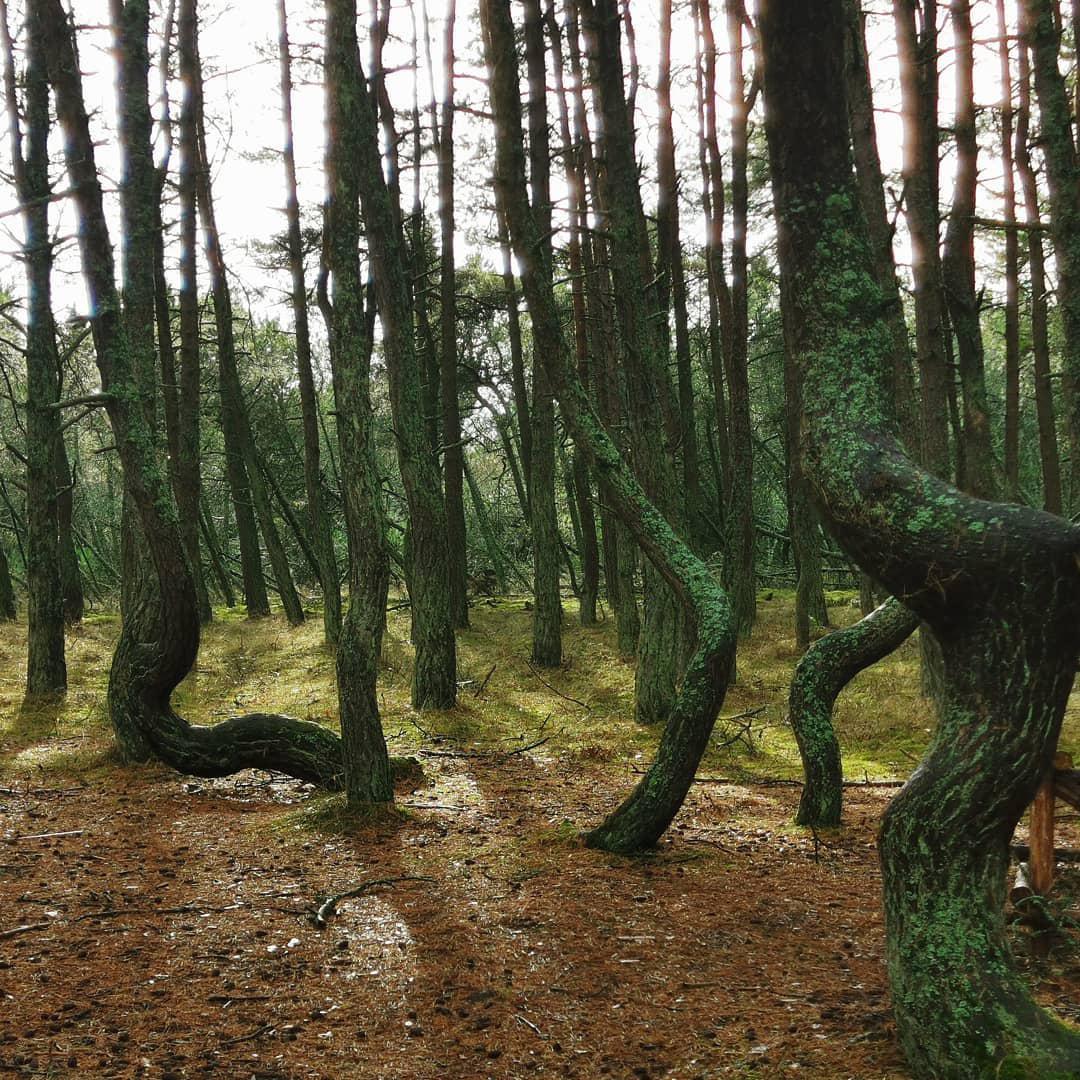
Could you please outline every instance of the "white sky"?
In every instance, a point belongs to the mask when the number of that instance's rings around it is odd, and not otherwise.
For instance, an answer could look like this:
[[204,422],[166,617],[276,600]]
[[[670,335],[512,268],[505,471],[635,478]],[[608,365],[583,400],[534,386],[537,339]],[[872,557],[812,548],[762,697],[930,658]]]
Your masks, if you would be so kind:
[[[288,285],[284,275],[266,275],[246,248],[249,240],[266,238],[283,230],[284,176],[279,153],[282,137],[278,73],[276,3],[243,0],[203,0],[201,46],[206,76],[206,101],[215,198],[226,260],[237,283],[265,294],[257,306],[268,313],[283,298]],[[118,174],[117,156],[109,134],[114,129],[115,99],[107,0],[75,0],[85,89],[100,134],[99,164],[111,188]],[[490,158],[490,130],[486,121],[462,115],[457,121],[459,259],[476,250],[493,259],[487,171]],[[685,243],[694,248],[703,242],[697,202],[696,111],[692,79],[693,32],[687,5],[676,6],[674,46],[676,140],[684,167],[683,187]],[[323,101],[314,66],[295,63],[294,114],[301,206],[312,209],[322,200]],[[891,12],[884,4],[868,24],[877,96],[879,146],[886,173],[900,168],[901,138]],[[650,0],[630,0],[643,76],[638,96],[638,153],[651,177],[655,155],[652,91],[657,47],[656,5]],[[487,110],[487,99],[480,77],[475,5],[460,0],[455,40],[458,59],[457,100]],[[996,105],[1000,97],[994,5],[985,1],[975,5],[976,39],[989,42],[977,46],[977,100],[983,106]],[[22,237],[12,189],[5,185],[0,196],[0,223],[8,232],[0,241],[8,256],[0,261],[0,282],[21,294],[21,273],[10,257]],[[322,47],[321,4],[306,0],[290,0],[290,33],[295,53],[310,45],[317,57]],[[72,244],[60,255],[54,287],[58,304],[84,310],[85,301]],[[404,0],[394,0],[387,68],[407,68],[411,57],[411,19]],[[1001,186],[996,154],[980,155],[982,212],[997,214],[991,193]],[[389,94],[399,112],[412,106],[412,77],[407,69],[389,75]],[[433,65],[441,72],[443,0],[431,0]],[[942,63],[942,125],[949,124],[953,95],[950,58],[946,51]],[[62,237],[75,233],[71,207],[54,207],[53,220]],[[713,0],[713,15],[719,47],[726,49],[721,1]],[[435,214],[433,157],[424,173],[429,213]],[[405,211],[411,203],[412,178],[407,166],[401,178]],[[942,201],[950,197],[951,169],[947,158],[942,173]],[[723,99],[727,92],[726,57],[718,66],[718,91]],[[175,79],[171,88],[174,118],[179,112],[180,87]],[[429,95],[426,68],[419,95],[422,111]],[[943,50],[950,44],[947,19],[943,14]],[[751,247],[769,242],[766,235],[751,236]],[[0,156],[6,167],[8,141],[3,138]],[[720,120],[727,119],[726,102],[721,102]],[[655,200],[651,188],[645,194],[646,206]],[[163,12],[157,11],[154,25],[160,29]],[[403,149],[404,162],[411,153],[411,141]],[[441,96],[441,76],[436,77],[436,93]],[[408,118],[399,120],[399,131],[408,127]],[[286,325],[290,318],[282,307],[280,317]],[[420,0],[416,0],[421,35]]]

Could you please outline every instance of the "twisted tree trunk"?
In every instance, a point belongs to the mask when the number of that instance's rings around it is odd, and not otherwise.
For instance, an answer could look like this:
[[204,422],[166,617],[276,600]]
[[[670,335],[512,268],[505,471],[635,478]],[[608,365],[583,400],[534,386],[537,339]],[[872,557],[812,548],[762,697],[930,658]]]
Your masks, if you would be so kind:
[[709,738],[732,672],[736,632],[726,594],[649,500],[604,429],[574,371],[552,289],[552,272],[527,195],[513,26],[507,0],[481,0],[481,16],[490,75],[490,98],[496,124],[496,184],[501,188],[514,252],[522,268],[522,282],[533,323],[534,337],[569,430],[609,494],[615,511],[668,585],[677,594],[697,637],[679,693],[671,708],[656,759],[633,793],[598,827],[585,837],[589,845],[627,854],[651,846],[662,835],[682,803]]
[[[341,742],[334,734],[316,724],[277,715],[258,713],[231,719],[213,727],[192,726],[171,708],[170,694],[190,670],[198,650],[199,622],[195,594],[158,439],[140,397],[139,372],[153,366],[153,336],[129,331],[116,287],[112,245],[108,230],[71,27],[60,0],[32,0],[30,12],[44,30],[44,49],[64,136],[65,158],[80,222],[79,243],[83,272],[91,300],[96,359],[127,491],[139,518],[157,587],[138,589],[125,616],[110,675],[108,701],[121,750],[130,758],[147,748],[180,772],[216,777],[251,767],[275,769],[327,787],[340,787],[342,776]],[[149,12],[146,0],[128,0],[116,30],[127,59],[119,89],[127,122],[121,147],[128,175],[152,169],[146,71]],[[126,234],[126,264],[131,274],[152,274],[152,233],[141,230]],[[150,209],[139,201],[154,185],[125,184],[123,198],[134,201],[126,215],[146,220]]]
[[1012,831],[1050,766],[1080,647],[1080,529],[1045,513],[978,500],[964,494],[910,462],[900,446],[881,384],[892,342],[853,182],[842,78],[842,0],[808,6],[796,0],[768,0],[762,11],[768,139],[783,272],[790,282],[796,313],[795,342],[804,388],[803,459],[828,529],[854,559],[932,628],[942,645],[946,671],[939,725],[925,760],[886,812],[880,839],[892,1000],[901,1041],[917,1078],[965,1080],[1005,1074],[1006,1062],[1032,1076],[1076,1075],[1080,1067],[1080,1035],[1053,1020],[1034,1003],[1010,955],[1004,924],[1005,875]]
[[793,674],[789,696],[789,719],[795,734],[804,769],[805,783],[796,822],[808,826],[834,826],[840,824],[842,805],[842,768],[840,748],[832,723],[833,706],[840,693],[855,676],[896,650],[916,629],[919,620],[893,597],[851,626],[836,630],[815,642],[802,657]]

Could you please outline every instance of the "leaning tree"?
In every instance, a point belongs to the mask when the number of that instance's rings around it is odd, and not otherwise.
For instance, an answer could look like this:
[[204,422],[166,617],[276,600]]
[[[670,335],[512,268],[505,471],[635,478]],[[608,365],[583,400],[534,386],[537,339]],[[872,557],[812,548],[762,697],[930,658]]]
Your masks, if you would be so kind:
[[904,452],[886,404],[891,347],[887,300],[875,279],[867,233],[854,183],[844,95],[842,1],[764,0],[761,13],[767,129],[781,263],[794,304],[793,337],[805,405],[799,450],[819,508],[832,534],[859,564],[927,623],[941,644],[946,673],[939,723],[927,757],[884,815],[880,839],[890,982],[900,1038],[918,1078],[971,1078],[1004,1075],[1069,1076],[1080,1073],[1080,1036],[1037,1007],[1017,969],[1005,935],[1004,910],[1009,844],[1015,825],[1051,764],[1080,645],[1080,529],[1047,513],[968,497],[913,463]]

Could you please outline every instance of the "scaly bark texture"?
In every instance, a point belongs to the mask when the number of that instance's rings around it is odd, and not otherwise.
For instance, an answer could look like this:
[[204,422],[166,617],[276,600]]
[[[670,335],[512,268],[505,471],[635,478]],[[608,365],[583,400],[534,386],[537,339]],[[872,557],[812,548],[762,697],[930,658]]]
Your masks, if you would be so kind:
[[569,430],[611,496],[614,509],[648,558],[679,598],[697,636],[679,694],[670,711],[656,759],[633,793],[606,821],[586,836],[589,845],[627,854],[651,846],[662,835],[683,802],[717,716],[732,671],[736,634],[731,609],[725,593],[650,501],[604,429],[574,371],[552,288],[552,272],[527,195],[513,25],[507,0],[481,0],[481,16],[489,74],[489,92],[496,125],[496,184],[501,188],[515,254],[522,269],[522,283],[532,319],[535,339]]
[[410,568],[409,579],[416,658],[411,701],[416,708],[450,708],[456,701],[456,646],[450,613],[445,508],[437,464],[431,454],[424,425],[420,375],[414,342],[411,298],[394,171],[388,179],[382,171],[376,110],[361,68],[355,81],[357,102],[353,115],[358,126],[358,146],[363,148],[355,167],[372,268],[388,377],[397,456],[409,512]]
[[836,826],[841,821],[843,780],[840,748],[832,722],[833,706],[841,691],[859,673],[895,651],[916,629],[919,620],[893,597],[851,626],[836,630],[815,642],[803,656],[793,674],[789,697],[789,719],[796,737],[804,769],[805,783],[796,819],[797,824],[808,826]]
[[852,176],[841,64],[843,24],[841,0],[809,6],[795,0],[768,0],[762,10],[767,128],[782,270],[789,280],[796,312],[795,337],[806,411],[801,452],[827,526],[849,555],[933,629],[944,651],[945,677],[939,724],[925,760],[885,814],[880,837],[890,983],[899,1036],[916,1078],[962,1080],[1005,1075],[1006,1062],[1034,1077],[1073,1076],[1080,1070],[1080,1035],[1053,1020],[1034,1003],[1011,957],[1004,927],[1005,878],[1013,829],[1051,763],[1080,645],[1080,529],[1040,511],[975,500],[917,466],[902,452],[883,385],[891,341]]
[[26,490],[27,520],[26,565],[28,605],[27,697],[32,699],[65,692],[67,684],[65,653],[63,596],[60,567],[55,449],[60,437],[58,358],[51,302],[52,245],[48,216],[50,189],[48,171],[49,96],[41,9],[28,9],[24,109],[26,132],[25,152],[20,127],[13,48],[10,37],[6,4],[0,6],[0,30],[5,57],[5,93],[10,121],[12,161],[17,195],[23,207],[24,239],[23,245],[28,301],[25,347],[27,374],[26,428]]
[[389,553],[374,442],[374,419],[370,393],[371,343],[363,312],[359,254],[360,227],[357,164],[363,152],[356,113],[359,105],[355,0],[326,0],[326,106],[328,138],[326,160],[328,194],[325,217],[326,250],[332,288],[329,329],[350,554],[349,603],[335,652],[347,798],[352,805],[393,800],[389,761],[378,708],[377,677],[389,580]]

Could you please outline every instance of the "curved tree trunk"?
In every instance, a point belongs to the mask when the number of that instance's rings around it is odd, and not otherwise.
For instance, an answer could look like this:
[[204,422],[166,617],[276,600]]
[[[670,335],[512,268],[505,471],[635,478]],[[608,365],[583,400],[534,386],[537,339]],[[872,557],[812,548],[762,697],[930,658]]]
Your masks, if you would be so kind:
[[855,676],[896,650],[916,629],[919,620],[893,597],[851,626],[834,631],[813,644],[798,663],[792,678],[789,697],[789,717],[799,748],[805,775],[805,784],[796,819],[797,824],[808,826],[834,826],[840,824],[842,804],[842,769],[840,749],[832,723],[833,706],[840,693]]
[[886,812],[880,840],[892,1001],[900,1038],[917,1078],[963,1080],[999,1075],[1008,1059],[1032,1076],[1075,1075],[1080,1071],[1080,1035],[1051,1019],[1034,1003],[1010,955],[1004,924],[1005,875],[1012,831],[1051,763],[1080,645],[1080,529],[1044,513],[970,498],[912,463],[900,447],[880,382],[891,342],[853,183],[841,70],[843,19],[841,0],[809,6],[794,0],[769,0],[762,10],[767,124],[783,273],[788,277],[797,313],[795,336],[806,405],[802,455],[829,530],[851,556],[933,629],[942,646],[946,676],[938,728],[925,760]]
[[[190,725],[169,705],[172,691],[190,670],[198,650],[199,624],[195,593],[158,442],[139,397],[138,370],[154,366],[153,334],[129,332],[115,284],[113,256],[70,24],[59,0],[33,0],[29,8],[43,28],[49,73],[64,134],[65,159],[80,220],[79,243],[83,271],[95,317],[93,328],[96,356],[107,409],[125,479],[125,486],[137,511],[158,587],[137,589],[123,624],[109,680],[109,708],[123,750],[129,757],[147,747],[178,771],[216,777],[251,767],[275,769],[329,787],[340,786],[342,777],[341,740],[316,724],[271,714],[250,714],[209,728]],[[148,13],[146,0],[129,0],[117,30],[127,62],[120,88],[125,123],[122,146],[128,176],[152,171],[146,74]],[[152,235],[143,229],[126,234],[129,272],[152,274]],[[152,212],[138,201],[153,184],[125,184],[126,218],[149,220]]]
[[697,637],[679,694],[671,708],[655,762],[629,798],[585,838],[590,845],[627,854],[655,844],[681,806],[707,742],[728,685],[734,661],[735,628],[728,597],[648,499],[604,429],[574,371],[552,288],[552,273],[527,196],[514,35],[508,0],[481,0],[481,16],[490,75],[490,99],[496,123],[496,183],[502,190],[514,250],[522,269],[522,282],[532,319],[535,339],[569,430],[612,499],[613,507],[668,586],[677,593]]

